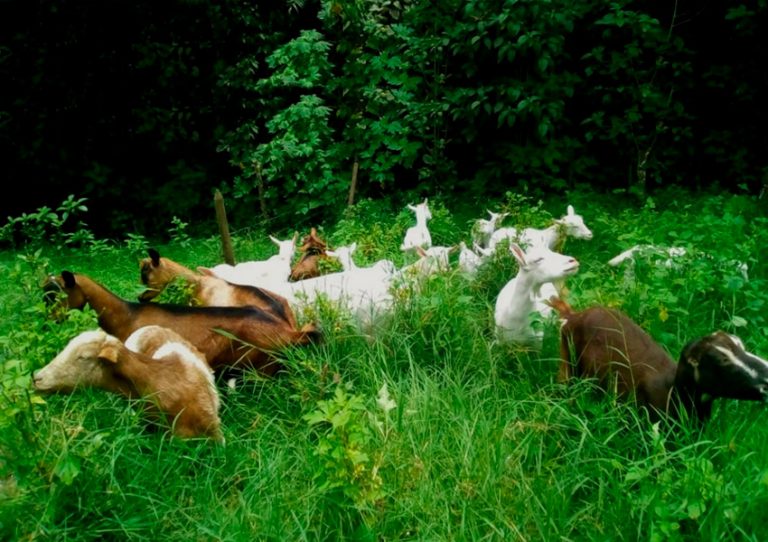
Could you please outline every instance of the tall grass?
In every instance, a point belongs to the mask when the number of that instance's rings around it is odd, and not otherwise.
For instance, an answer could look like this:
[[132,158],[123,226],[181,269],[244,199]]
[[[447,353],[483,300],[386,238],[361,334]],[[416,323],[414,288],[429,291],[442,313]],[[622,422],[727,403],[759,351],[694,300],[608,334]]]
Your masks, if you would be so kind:
[[[324,344],[286,351],[287,373],[270,380],[249,373],[234,391],[221,383],[224,447],[202,440],[180,440],[148,427],[139,405],[95,389],[40,397],[31,390],[31,372],[45,365],[76,333],[97,325],[92,311],[72,312],[64,322],[54,323],[39,298],[39,282],[45,274],[66,268],[87,274],[129,299],[140,291],[135,253],[118,245],[108,251],[64,250],[54,246],[0,254],[3,276],[0,333],[0,540],[752,540],[768,540],[768,413],[762,404],[717,401],[712,420],[702,427],[689,420],[653,424],[630,404],[598,393],[591,382],[555,383],[559,354],[556,322],[546,323],[543,351],[530,353],[494,342],[492,324],[494,296],[515,271],[513,260],[501,256],[471,281],[455,272],[430,280],[419,294],[400,300],[387,327],[372,342],[358,335],[352,325],[327,306],[317,311],[327,338]],[[765,213],[752,198],[722,195],[668,194],[637,209],[619,199],[603,200],[592,194],[574,194],[571,201],[596,234],[592,242],[568,241],[565,251],[581,260],[581,272],[568,280],[569,300],[578,308],[597,302],[622,308],[676,357],[685,342],[719,327],[738,334],[753,351],[767,353],[766,274],[760,251],[768,241]],[[357,240],[366,262],[385,256],[402,259],[396,248],[409,222],[366,203],[325,234],[337,244]],[[678,245],[710,254],[709,259],[688,258],[674,270],[639,261],[632,272],[606,267],[606,260],[639,241]],[[215,238],[159,247],[163,254],[191,266],[216,264]],[[435,200],[434,228],[445,244],[469,238],[468,217],[454,216]],[[236,244],[247,257],[267,256],[273,248],[255,235]],[[517,197],[512,203],[556,216],[562,215],[563,201],[538,205]],[[744,282],[728,264],[731,259],[749,262],[749,282]]]

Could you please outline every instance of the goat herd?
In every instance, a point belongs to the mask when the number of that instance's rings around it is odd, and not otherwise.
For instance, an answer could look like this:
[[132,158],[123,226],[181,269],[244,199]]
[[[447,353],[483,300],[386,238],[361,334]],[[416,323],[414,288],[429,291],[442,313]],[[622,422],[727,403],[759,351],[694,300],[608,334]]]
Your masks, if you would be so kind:
[[[71,309],[90,307],[97,313],[99,329],[78,334],[50,363],[34,374],[34,386],[39,392],[70,391],[81,386],[99,387],[129,397],[145,397],[155,414],[166,421],[180,437],[207,437],[223,441],[218,411],[219,399],[213,371],[231,367],[255,369],[269,376],[281,370],[280,353],[284,348],[318,342],[323,337],[315,324],[298,325],[295,314],[323,297],[351,316],[362,334],[373,338],[390,313],[400,290],[417,291],[423,277],[449,270],[449,256],[456,248],[433,246],[427,224],[431,216],[427,200],[409,207],[416,215],[416,225],[408,229],[400,249],[418,256],[416,261],[399,269],[389,259],[359,268],[352,259],[356,243],[330,250],[314,228],[298,248],[303,256],[294,264],[297,236],[283,241],[270,236],[279,253],[265,260],[193,270],[162,256],[153,248],[140,264],[141,280],[148,288],[136,302],[125,300],[87,276],[67,271],[49,278],[44,287],[46,297]],[[500,227],[506,213],[490,213],[490,220],[478,219],[472,231],[473,249],[461,242],[458,269],[470,278],[497,249],[510,250],[518,264],[518,273],[499,291],[494,312],[496,340],[540,349],[543,333],[533,328],[530,315],[561,318],[561,363],[558,378],[562,383],[572,377],[595,378],[601,387],[632,397],[653,416],[687,414],[703,420],[709,417],[714,397],[768,401],[768,361],[746,351],[741,339],[718,330],[684,346],[678,363],[629,317],[618,311],[597,305],[577,313],[557,294],[566,278],[578,272],[579,261],[561,253],[566,236],[588,240],[593,235],[570,204],[565,215],[546,229]],[[149,302],[178,277],[191,285],[193,306]],[[337,257],[344,270],[321,275],[319,260]]]

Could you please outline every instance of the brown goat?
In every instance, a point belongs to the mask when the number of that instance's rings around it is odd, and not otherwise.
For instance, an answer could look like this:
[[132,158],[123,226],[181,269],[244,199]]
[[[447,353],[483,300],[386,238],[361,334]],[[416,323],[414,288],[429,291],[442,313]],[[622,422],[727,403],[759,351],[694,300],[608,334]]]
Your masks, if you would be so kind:
[[318,237],[317,230],[313,226],[309,235],[305,236],[299,249],[303,254],[297,263],[293,267],[291,271],[290,280],[297,281],[309,278],[313,278],[322,275],[319,266],[319,261],[330,257],[326,255],[327,243]]
[[[63,301],[66,307],[80,309],[88,305],[97,313],[100,327],[123,341],[138,328],[148,325],[157,325],[171,329],[189,341],[205,355],[210,366],[215,369],[223,367],[247,367],[256,368],[266,375],[274,375],[281,367],[275,355],[282,349],[291,345],[303,345],[320,340],[320,333],[313,324],[308,324],[300,330],[290,325],[270,312],[251,307],[191,307],[171,304],[135,303],[122,299],[85,275],[64,271],[58,276],[50,277],[67,296]],[[51,288],[46,288],[47,295]]]
[[172,427],[175,435],[184,438],[201,436],[223,441],[220,429],[219,398],[212,374],[203,354],[190,343],[171,330],[157,326],[146,326],[133,333],[125,343],[99,329],[84,332],[73,338],[53,360],[34,374],[34,388],[42,392],[68,392],[80,387],[96,387],[131,398],[146,397],[153,418],[162,420]]
[[195,305],[208,306],[255,307],[272,313],[295,328],[297,324],[294,312],[285,298],[269,290],[252,286],[232,284],[214,275],[206,268],[197,268],[202,273],[196,273],[190,269],[172,260],[161,256],[157,250],[150,248],[148,251],[149,257],[142,259],[139,264],[142,283],[148,287],[139,297],[139,301],[145,302],[157,297],[174,279],[181,278],[192,286],[192,297]]
[[549,304],[558,311],[564,322],[561,328],[561,363],[558,380],[563,382],[572,377],[595,378],[602,389],[614,388],[620,396],[634,396],[638,406],[647,408],[654,418],[661,413],[678,415],[678,401],[683,409],[703,420],[710,416],[712,400],[717,397],[768,401],[768,362],[744,350],[741,340],[723,332],[716,332],[686,345],[677,364],[643,329],[620,311],[596,305],[576,313],[562,299],[552,298]]

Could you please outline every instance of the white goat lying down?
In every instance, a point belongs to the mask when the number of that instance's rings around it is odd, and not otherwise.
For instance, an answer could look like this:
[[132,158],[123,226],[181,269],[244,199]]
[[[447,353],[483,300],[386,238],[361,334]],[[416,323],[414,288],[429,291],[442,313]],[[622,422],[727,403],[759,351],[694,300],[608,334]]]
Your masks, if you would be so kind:
[[[700,251],[690,251],[683,247],[667,247],[648,244],[641,244],[629,248],[608,261],[608,265],[615,267],[625,264],[629,266],[629,273],[638,258],[644,258],[655,262],[663,267],[670,269],[678,269],[693,258],[713,259],[710,254]],[[724,262],[727,272],[736,273],[745,281],[749,281],[748,266],[745,262],[731,260]]]
[[205,436],[221,442],[223,438],[220,430],[219,399],[212,372],[201,352],[178,334],[167,328],[153,325],[140,328],[130,335],[125,344],[100,329],[84,332],[72,339],[52,361],[34,374],[34,386],[36,390],[46,392],[68,392],[80,387],[96,387],[131,398],[140,397],[147,399],[154,412],[163,416],[175,435],[183,438]]
[[576,239],[591,240],[593,235],[590,229],[585,225],[583,217],[575,213],[573,206],[568,205],[566,214],[560,219],[556,219],[552,225],[544,229],[528,228],[519,233],[515,228],[510,227],[497,229],[491,236],[489,243],[489,247],[493,252],[499,243],[505,239],[511,242],[519,242],[528,247],[535,245],[544,246],[552,250],[560,250],[567,237],[572,237]]
[[272,285],[287,282],[291,273],[291,265],[296,249],[296,241],[299,233],[295,233],[292,239],[280,240],[270,235],[270,240],[278,246],[278,254],[272,256],[266,260],[242,262],[233,266],[228,264],[220,264],[208,269],[204,268],[197,268],[202,272],[211,274],[234,284],[259,287],[272,289]]
[[378,316],[388,311],[392,302],[392,296],[389,290],[395,271],[394,263],[388,260],[381,260],[368,267],[355,267],[341,272],[331,273],[299,281],[274,285],[273,291],[286,298],[295,312],[300,312],[307,307],[313,305],[322,297],[338,305],[341,309],[349,311],[362,332],[366,334],[373,334],[373,329],[377,323]]
[[552,308],[546,302],[556,291],[552,283],[577,273],[580,264],[573,257],[560,254],[541,246],[532,246],[526,253],[517,244],[512,243],[509,248],[520,266],[516,276],[503,287],[497,298],[494,312],[497,339],[503,343],[511,343],[534,347],[540,350],[543,338],[543,330],[533,328],[530,315],[535,312],[545,318],[553,313]]
[[403,251],[411,251],[419,247],[426,249],[430,248],[432,245],[431,235],[427,227],[427,221],[433,217],[428,207],[428,201],[426,197],[423,202],[415,206],[408,204],[408,208],[414,212],[416,217],[416,224],[407,230],[402,244],[400,248]]

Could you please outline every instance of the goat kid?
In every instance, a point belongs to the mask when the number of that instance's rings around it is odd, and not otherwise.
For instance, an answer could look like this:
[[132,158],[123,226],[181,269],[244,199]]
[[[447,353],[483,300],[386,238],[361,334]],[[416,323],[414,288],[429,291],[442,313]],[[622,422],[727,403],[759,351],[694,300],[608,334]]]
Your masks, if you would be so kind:
[[41,392],[69,392],[79,387],[95,387],[132,398],[146,398],[150,407],[150,412],[165,419],[175,435],[184,438],[205,436],[223,443],[219,415],[219,398],[212,372],[203,354],[193,345],[171,330],[157,326],[145,326],[132,333],[124,343],[100,329],[84,332],[73,338],[53,360],[32,375],[35,389]]
[[429,249],[432,245],[431,235],[427,227],[427,221],[432,218],[428,205],[428,200],[426,197],[423,202],[414,206],[408,203],[407,208],[415,213],[416,221],[415,225],[407,229],[403,242],[400,247],[401,251],[412,251],[419,247],[425,249]]
[[746,350],[738,337],[719,331],[690,342],[683,348],[678,364],[639,326],[621,311],[600,306],[591,307],[576,313],[568,304],[559,298],[549,300],[564,321],[561,330],[561,363],[557,380],[564,382],[573,377],[594,378],[603,390],[614,389],[620,397],[633,397],[639,407],[647,409],[653,418],[657,419],[662,415],[679,415],[678,405],[701,420],[709,419],[713,401],[716,397],[768,401],[768,362]]
[[128,336],[139,328],[148,325],[157,325],[174,330],[203,352],[211,368],[230,367],[256,368],[266,375],[273,375],[282,367],[275,355],[284,348],[293,345],[304,345],[320,340],[320,333],[313,324],[307,324],[300,331],[270,312],[251,307],[191,307],[171,304],[135,303],[122,299],[89,277],[64,270],[60,276],[49,277],[49,283],[55,284],[66,296],[62,301],[66,308],[79,309],[89,306],[97,313],[99,326],[107,332],[121,340],[126,340]]

